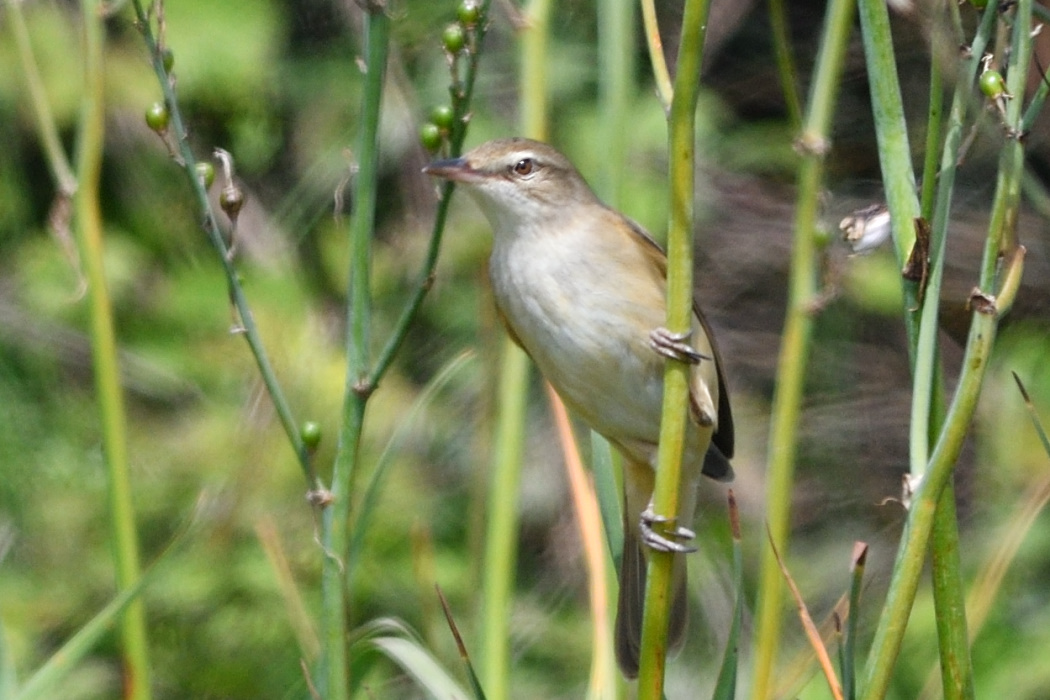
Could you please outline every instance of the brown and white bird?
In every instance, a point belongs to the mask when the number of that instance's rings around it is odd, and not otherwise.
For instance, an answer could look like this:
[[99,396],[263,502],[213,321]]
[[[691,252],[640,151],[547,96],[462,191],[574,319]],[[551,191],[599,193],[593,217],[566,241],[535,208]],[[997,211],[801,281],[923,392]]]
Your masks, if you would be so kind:
[[[682,553],[675,560],[668,648],[679,647],[684,639],[686,612],[685,553],[693,533],[687,529],[693,518],[701,473],[716,480],[732,479],[733,425],[721,362],[710,331],[695,301],[691,335],[679,338],[665,330],[667,262],[664,252],[640,226],[602,203],[568,159],[547,144],[520,138],[489,141],[458,158],[433,162],[424,172],[462,184],[492,224],[494,239],[489,270],[498,313],[514,341],[525,350],[571,410],[616,447],[625,457],[625,535],[616,630],[616,656],[626,676],[637,676],[646,573],[645,546]],[[654,516],[651,509],[661,417],[665,357],[690,362],[689,413],[682,467],[682,490],[676,522],[682,524],[670,539],[652,530]]]

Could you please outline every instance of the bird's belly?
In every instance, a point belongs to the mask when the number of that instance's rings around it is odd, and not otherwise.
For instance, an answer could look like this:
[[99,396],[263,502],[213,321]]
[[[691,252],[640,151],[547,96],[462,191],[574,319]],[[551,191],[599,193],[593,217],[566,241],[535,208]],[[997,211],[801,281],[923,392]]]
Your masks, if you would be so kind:
[[655,445],[658,440],[662,395],[662,361],[648,345],[648,332],[663,322],[662,297],[653,297],[653,290],[634,290],[607,277],[595,278],[582,273],[569,276],[547,276],[539,280],[516,278],[509,284],[493,271],[493,286],[497,301],[508,324],[543,374],[570,407],[594,429],[616,443]]

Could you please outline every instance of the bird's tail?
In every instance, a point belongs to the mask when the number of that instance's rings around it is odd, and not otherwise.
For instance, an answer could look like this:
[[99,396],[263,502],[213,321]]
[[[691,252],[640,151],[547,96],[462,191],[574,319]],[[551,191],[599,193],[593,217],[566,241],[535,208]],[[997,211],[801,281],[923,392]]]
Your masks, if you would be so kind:
[[[615,634],[615,649],[618,665],[626,678],[634,678],[638,676],[643,611],[645,598],[648,558],[646,548],[640,540],[638,516],[648,504],[653,472],[647,465],[625,463],[624,545],[619,578],[619,593]],[[678,650],[685,639],[687,616],[686,561],[683,554],[675,554],[671,582],[672,604],[668,625],[668,654]],[[649,481],[648,491],[644,484]]]

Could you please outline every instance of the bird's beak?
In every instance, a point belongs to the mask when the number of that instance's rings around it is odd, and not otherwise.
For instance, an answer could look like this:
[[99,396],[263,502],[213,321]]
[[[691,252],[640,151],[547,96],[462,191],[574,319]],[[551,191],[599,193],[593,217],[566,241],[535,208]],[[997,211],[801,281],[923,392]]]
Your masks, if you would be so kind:
[[483,172],[473,168],[467,160],[463,158],[437,160],[423,168],[423,173],[434,176],[457,182],[473,182],[483,178]]

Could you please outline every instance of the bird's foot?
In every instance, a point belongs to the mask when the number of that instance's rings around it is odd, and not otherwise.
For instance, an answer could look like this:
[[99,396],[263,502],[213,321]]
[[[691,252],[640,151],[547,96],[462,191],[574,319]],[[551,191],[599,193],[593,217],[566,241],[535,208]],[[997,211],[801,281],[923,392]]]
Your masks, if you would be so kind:
[[682,543],[692,541],[695,537],[695,532],[683,527],[677,527],[666,535],[655,531],[652,526],[658,523],[670,523],[675,519],[655,514],[650,506],[643,511],[640,518],[640,529],[642,541],[653,550],[671,553],[691,553],[697,551],[696,547]]
[[649,343],[651,348],[659,354],[670,359],[676,360],[690,364],[699,364],[701,360],[712,360],[710,356],[701,353],[687,343],[691,335],[691,331],[677,334],[663,327],[659,327],[649,332]]

